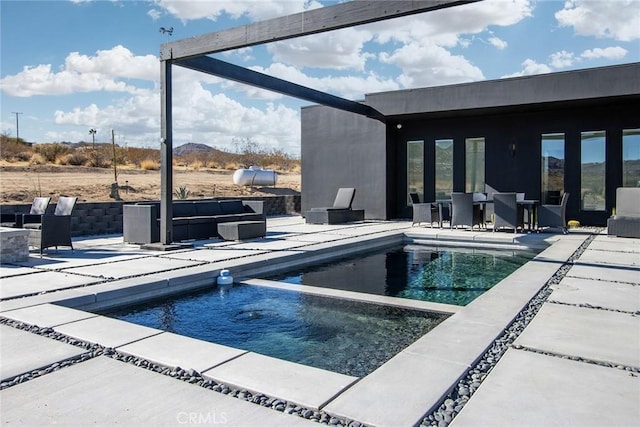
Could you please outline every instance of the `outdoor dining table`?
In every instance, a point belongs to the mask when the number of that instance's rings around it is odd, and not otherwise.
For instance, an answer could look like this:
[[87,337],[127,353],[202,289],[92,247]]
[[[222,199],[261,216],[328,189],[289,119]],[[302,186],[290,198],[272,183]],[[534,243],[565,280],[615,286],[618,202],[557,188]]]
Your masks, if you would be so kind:
[[[528,214],[528,230],[531,231],[537,228],[537,211],[540,200],[530,199],[524,200],[517,200],[516,203],[526,209]],[[451,197],[446,199],[437,199],[432,204],[438,206],[439,220],[439,227],[443,228],[443,207],[446,203],[450,208],[452,203]],[[482,206],[484,211],[484,206],[487,204],[492,204],[494,200],[483,200],[481,201],[474,201],[473,204]]]

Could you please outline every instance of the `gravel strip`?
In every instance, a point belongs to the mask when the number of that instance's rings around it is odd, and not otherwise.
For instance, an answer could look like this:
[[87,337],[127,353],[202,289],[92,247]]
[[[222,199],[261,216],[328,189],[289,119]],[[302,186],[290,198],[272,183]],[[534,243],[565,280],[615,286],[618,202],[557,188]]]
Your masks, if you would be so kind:
[[[583,243],[546,283],[540,291],[536,294],[525,308],[517,315],[515,319],[479,360],[458,383],[438,407],[424,417],[420,425],[424,427],[431,426],[444,427],[449,425],[454,418],[458,414],[509,347],[513,347],[513,343],[531,321],[537,313],[553,291],[553,285],[558,285],[570,269],[574,261],[580,257],[599,232],[596,229],[594,234],[588,237]],[[553,355],[560,357],[567,357],[563,355]]]

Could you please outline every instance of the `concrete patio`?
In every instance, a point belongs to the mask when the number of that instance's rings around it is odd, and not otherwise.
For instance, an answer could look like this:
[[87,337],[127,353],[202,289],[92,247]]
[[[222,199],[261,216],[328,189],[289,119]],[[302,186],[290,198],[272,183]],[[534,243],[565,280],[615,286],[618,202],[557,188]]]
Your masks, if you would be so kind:
[[[212,424],[247,426],[284,425],[309,425],[313,422],[383,426],[418,426],[426,415],[436,411],[490,347],[591,234],[583,229],[565,235],[549,233],[518,234],[411,227],[409,222],[368,222],[338,225],[307,225],[301,217],[268,217],[267,238],[242,242],[202,241],[178,251],[157,252],[122,243],[122,236],[106,236],[74,240],[75,250],[48,251],[42,258],[32,252],[28,261],[0,265],[0,338],[1,422],[26,425],[67,424],[175,425]],[[525,329],[519,334],[452,421],[451,425],[595,425],[640,426],[640,240],[616,238],[601,234],[596,236],[569,268]],[[108,318],[90,312],[129,302],[211,284],[222,268],[229,268],[236,278],[254,286],[274,286],[338,297],[450,313],[449,318],[366,377],[356,378]],[[508,248],[525,246],[545,249],[534,259],[467,306],[461,307],[269,282],[259,278],[266,273],[289,266],[401,241],[444,245],[469,244]],[[167,368],[168,372],[188,371],[201,378],[200,385],[125,362],[128,356]],[[270,408],[241,398],[246,393],[274,400]],[[209,381],[241,392],[227,394],[204,387]],[[39,334],[15,326],[38,325]],[[68,338],[67,342],[45,336],[51,332]],[[69,339],[84,343],[84,347],[68,343]],[[113,349],[96,353],[94,348]],[[437,420],[446,426],[451,419]]]

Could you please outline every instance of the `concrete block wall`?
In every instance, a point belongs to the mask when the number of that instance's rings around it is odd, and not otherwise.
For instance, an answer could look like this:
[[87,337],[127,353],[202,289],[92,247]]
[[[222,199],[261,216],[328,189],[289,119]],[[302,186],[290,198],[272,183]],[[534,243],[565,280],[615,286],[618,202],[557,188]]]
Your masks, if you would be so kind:
[[[72,216],[72,237],[96,235],[121,234],[123,230],[122,205],[131,204],[136,201],[114,201],[112,202],[97,202],[77,203]],[[267,216],[272,216],[301,213],[301,195],[282,195],[280,196],[250,197],[240,197],[236,199],[253,200],[261,200],[265,202],[265,208]],[[28,212],[31,204],[23,204],[19,205],[4,205],[0,206],[2,213]],[[218,197],[209,200],[218,200],[231,199],[227,197]],[[49,208],[48,212],[54,212],[55,204]]]

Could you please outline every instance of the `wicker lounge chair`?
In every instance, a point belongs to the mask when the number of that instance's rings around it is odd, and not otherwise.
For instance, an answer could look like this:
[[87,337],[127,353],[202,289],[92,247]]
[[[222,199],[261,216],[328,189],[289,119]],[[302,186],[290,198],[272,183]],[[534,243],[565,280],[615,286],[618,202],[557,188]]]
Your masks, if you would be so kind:
[[12,227],[21,228],[25,222],[25,218],[29,222],[39,222],[42,215],[46,213],[51,197],[35,197],[31,205],[29,213],[21,213],[1,214],[1,226],[6,227]]
[[364,220],[364,210],[352,210],[352,204],[355,197],[356,188],[339,188],[332,207],[327,207],[313,208],[309,211],[305,212],[306,223],[317,224],[335,224],[358,221]]
[[75,206],[77,199],[76,197],[60,197],[57,202],[55,211],[53,215],[46,214],[41,216],[39,223],[25,223],[23,227],[30,230],[29,245],[38,247],[41,255],[44,249],[51,247],[66,246],[73,248],[71,238],[71,215]]

